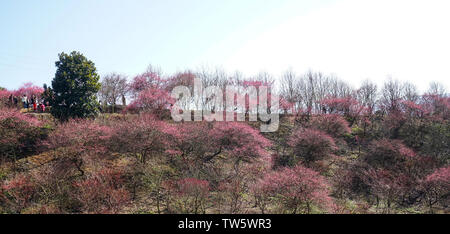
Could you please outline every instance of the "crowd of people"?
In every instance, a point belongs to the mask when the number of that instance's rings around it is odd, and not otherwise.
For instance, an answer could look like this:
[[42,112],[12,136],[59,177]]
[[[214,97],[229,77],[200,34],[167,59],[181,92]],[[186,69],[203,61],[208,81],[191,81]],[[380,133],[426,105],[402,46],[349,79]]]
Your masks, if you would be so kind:
[[[36,112],[40,112],[42,113],[46,111],[46,106],[48,106],[48,101],[46,104],[44,100],[45,99],[39,98],[35,95],[32,95],[30,98],[26,96],[28,95],[23,95],[20,99],[22,103],[21,102],[21,107],[26,109],[28,110],[32,109],[32,111]],[[11,94],[9,98],[8,105],[11,107],[19,107],[19,97],[16,96]]]

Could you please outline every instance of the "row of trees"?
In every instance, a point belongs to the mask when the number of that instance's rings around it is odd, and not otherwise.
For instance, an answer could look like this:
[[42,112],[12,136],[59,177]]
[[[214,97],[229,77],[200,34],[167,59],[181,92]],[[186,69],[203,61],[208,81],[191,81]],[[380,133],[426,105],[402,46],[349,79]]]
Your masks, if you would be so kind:
[[[280,77],[278,86],[275,78],[270,74],[262,72],[251,78],[245,77],[240,73],[229,74],[218,68],[214,70],[203,68],[196,72],[188,71],[169,76],[163,76],[161,71],[151,66],[145,72],[134,77],[130,82],[125,75],[113,73],[104,76],[101,83],[94,64],[80,53],[74,51],[70,54],[61,53],[56,63],[57,71],[50,87],[45,84],[43,89],[30,83],[13,92],[5,90],[0,91],[0,98],[4,103],[9,94],[22,95],[41,95],[52,107],[52,113],[56,118],[66,120],[70,118],[93,116],[101,110],[117,112],[117,103],[121,103],[119,110],[139,111],[141,109],[153,109],[160,108],[159,112],[169,109],[174,102],[170,97],[170,93],[175,86],[182,85],[193,88],[194,78],[199,78],[204,86],[218,86],[225,92],[226,86],[240,86],[245,88],[250,85],[266,85],[270,87],[271,93],[280,95],[280,112],[295,114],[300,112],[321,113],[335,110],[325,109],[333,104],[333,108],[348,109],[347,112],[370,112],[381,111],[385,112],[398,110],[402,101],[406,101],[414,103],[422,101],[423,97],[414,84],[390,79],[386,81],[380,89],[373,83],[367,80],[356,90],[345,82],[333,76],[327,76],[322,73],[310,71],[303,75],[297,75],[290,69]],[[196,110],[218,110],[222,107],[217,107],[205,100],[194,100],[193,96],[185,105]],[[445,87],[441,83],[432,82],[426,94],[439,96],[443,97],[447,95]],[[131,99],[130,107],[126,110],[127,102]],[[237,92],[246,94],[243,89]]]

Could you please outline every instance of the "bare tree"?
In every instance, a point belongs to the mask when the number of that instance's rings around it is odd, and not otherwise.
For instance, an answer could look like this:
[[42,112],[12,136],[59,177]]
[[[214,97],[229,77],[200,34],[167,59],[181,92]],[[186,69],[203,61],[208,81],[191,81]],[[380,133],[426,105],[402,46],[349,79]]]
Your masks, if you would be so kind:
[[149,64],[147,67],[146,71],[147,73],[151,73],[155,74],[159,77],[163,77],[164,74],[163,73],[161,67],[152,65],[153,64]]
[[298,109],[302,108],[303,101],[304,97],[302,93],[305,89],[305,84],[304,80],[300,76],[299,78],[291,68],[290,70],[288,70],[282,75],[281,79],[280,90],[280,94],[283,98],[294,106],[294,108],[298,110]]
[[339,98],[343,98],[352,95],[353,90],[347,83],[343,81],[338,79],[337,77],[324,75],[324,73],[308,71],[302,78],[304,85],[301,91],[301,95],[304,101],[304,103],[307,109],[315,111],[322,111],[322,106],[321,101],[326,98],[334,97]]
[[382,89],[381,92],[381,98],[380,102],[382,108],[386,111],[393,111],[398,110],[398,106],[399,102],[403,97],[403,86],[398,80],[394,80],[390,77],[384,84]]
[[405,100],[415,102],[418,100],[419,96],[417,89],[417,87],[413,84],[409,82],[405,82],[404,84],[403,82],[403,88],[402,86],[403,91],[403,95],[402,95]]
[[317,78],[318,74],[311,71],[309,71],[309,72],[305,74],[303,78],[305,81],[305,86],[303,91],[302,89],[303,97],[305,97],[305,105],[308,111],[312,110],[316,101]]
[[255,78],[255,81],[259,81],[263,84],[269,86],[273,88],[273,87],[275,83],[275,79],[273,75],[267,72],[263,71],[257,74]]
[[438,82],[431,82],[429,86],[429,88],[428,93],[431,94],[441,96],[441,97],[446,95],[446,89],[444,85]]
[[280,95],[287,101],[291,103],[296,103],[299,95],[299,90],[296,89],[296,74],[290,69],[283,74],[281,78],[280,89]]
[[374,111],[377,100],[378,95],[377,90],[377,85],[368,80],[365,80],[357,91],[356,93],[357,99],[362,105],[368,109],[371,114]]
[[101,86],[99,93],[100,100],[106,105],[112,105],[112,112],[114,112],[116,104],[122,98],[122,104],[126,106],[126,97],[128,90],[128,85],[126,76],[115,73],[110,74],[105,76],[102,81]]

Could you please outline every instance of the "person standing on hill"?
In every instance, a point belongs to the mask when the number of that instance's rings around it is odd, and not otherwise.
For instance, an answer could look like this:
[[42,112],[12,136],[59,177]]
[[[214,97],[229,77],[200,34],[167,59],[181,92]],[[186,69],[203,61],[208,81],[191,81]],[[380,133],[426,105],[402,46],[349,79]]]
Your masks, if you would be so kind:
[[23,95],[22,99],[23,107],[24,108],[28,108],[28,100],[26,95]]
[[42,101],[41,105],[41,109],[42,113],[45,113],[45,106],[46,108],[44,101]]
[[33,101],[33,111],[36,112],[37,110],[37,102],[35,98]]
[[14,104],[13,100],[13,96],[12,93],[9,97],[8,101],[8,105],[9,107],[13,107],[13,102]]

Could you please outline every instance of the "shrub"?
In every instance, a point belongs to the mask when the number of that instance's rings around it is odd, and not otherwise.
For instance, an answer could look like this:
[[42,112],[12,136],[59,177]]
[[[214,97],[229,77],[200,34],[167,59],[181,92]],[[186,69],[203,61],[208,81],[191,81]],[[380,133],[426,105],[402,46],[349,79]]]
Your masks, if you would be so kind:
[[112,134],[109,143],[109,148],[117,152],[133,156],[142,163],[145,164],[149,157],[160,155],[170,148],[171,143],[172,145],[172,134],[176,134],[175,130],[173,126],[157,119],[150,115],[142,115],[137,117],[128,119],[127,121],[113,121],[111,124]]
[[367,155],[364,157],[364,161],[370,165],[376,168],[380,168],[394,170],[400,170],[404,165],[403,163],[414,158],[416,156],[415,152],[407,147],[398,140],[393,140],[383,139],[381,140],[373,141],[369,146]]
[[35,184],[31,181],[30,177],[24,174],[19,174],[1,185],[0,192],[0,204],[4,203],[9,211],[13,213],[21,213],[26,207],[30,205],[36,192],[36,188]]
[[434,212],[433,208],[436,204],[440,203],[444,206],[449,206],[450,186],[450,167],[446,167],[438,169],[434,172],[426,177],[425,179],[421,181],[421,188],[424,195],[424,201],[425,205],[429,208],[431,213]]
[[[306,166],[310,166],[314,162],[330,157],[336,148],[333,138],[328,135],[322,131],[304,128],[301,128],[296,131],[294,131],[290,138],[288,143],[293,149],[294,157],[302,159]],[[296,162],[297,160],[293,160]]]
[[310,126],[313,128],[317,128],[317,129],[325,132],[330,135],[334,137],[341,137],[345,134],[347,134],[351,132],[351,130],[349,126],[349,124],[342,116],[334,114],[330,114],[326,115],[321,115],[317,116],[311,121]]
[[328,186],[324,177],[320,176],[319,173],[307,168],[301,166],[297,166],[294,168],[285,168],[279,171],[274,171],[267,174],[254,186],[255,193],[260,197],[259,204],[262,212],[264,212],[268,200],[276,203],[279,207],[282,213],[309,213],[313,212],[313,206],[320,208],[325,211],[332,211],[334,205],[329,193]]
[[109,150],[108,145],[112,132],[110,127],[103,125],[101,125],[92,120],[82,119],[78,119],[76,120],[71,120],[59,124],[56,128],[49,136],[46,144],[48,145],[49,149],[53,151],[57,158],[56,158],[61,167],[66,167],[67,172],[73,169],[79,172],[81,177],[86,173],[84,168],[87,161],[99,161],[106,156],[108,156]]
[[41,141],[46,137],[46,132],[41,127],[41,123],[36,119],[21,113],[17,110],[4,108],[0,110],[0,156],[7,159],[16,159],[24,157],[36,152],[41,147]]
[[73,196],[81,203],[82,208],[82,212],[91,213],[119,213],[123,207],[126,206],[130,198],[129,192],[125,189],[124,180],[120,171],[105,168],[91,174],[85,179],[74,183],[74,192]]
[[[258,158],[270,158],[266,148],[270,145],[270,141],[264,138],[259,132],[248,125],[243,123],[229,122],[218,122],[214,123],[200,122],[194,123],[186,123],[177,125],[180,132],[176,138],[176,147],[171,150],[176,154],[179,168],[183,168],[187,171],[189,176],[199,176],[198,172],[207,172],[220,162],[231,162],[234,166],[235,175],[240,169],[241,162],[252,162]],[[212,172],[207,174],[212,177]]]
[[204,180],[200,180],[195,178],[185,178],[175,181],[167,181],[166,185],[171,192],[172,197],[174,201],[172,208],[174,212],[186,214],[198,214],[206,212],[206,204],[209,194],[209,182]]

